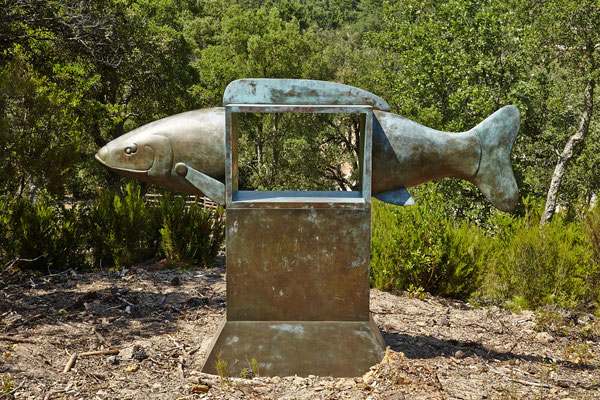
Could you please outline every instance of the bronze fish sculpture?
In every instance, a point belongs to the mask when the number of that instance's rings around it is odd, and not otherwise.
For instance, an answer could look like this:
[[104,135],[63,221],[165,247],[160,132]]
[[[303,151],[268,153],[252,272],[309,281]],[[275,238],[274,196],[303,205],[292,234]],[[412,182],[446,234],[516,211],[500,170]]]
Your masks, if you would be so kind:
[[[511,165],[510,154],[520,126],[520,114],[516,106],[507,106],[497,111],[471,130],[459,133],[451,133],[434,130],[390,112],[387,103],[375,95],[357,88],[330,82],[299,80],[255,79],[234,81],[225,92],[224,104],[228,104],[241,94],[257,103],[284,102],[314,104],[334,101],[338,104],[353,104],[359,99],[360,104],[368,104],[374,107],[372,159],[372,192],[374,197],[386,202],[398,205],[415,204],[406,189],[428,181],[445,177],[458,177],[474,183],[495,207],[506,212],[514,210],[518,202],[518,189]],[[168,117],[140,127],[112,141],[98,151],[95,158],[108,170],[185,193],[206,195],[221,205],[225,204],[224,184],[225,170],[225,112],[223,107],[186,112]],[[229,89],[236,83],[237,93]]]

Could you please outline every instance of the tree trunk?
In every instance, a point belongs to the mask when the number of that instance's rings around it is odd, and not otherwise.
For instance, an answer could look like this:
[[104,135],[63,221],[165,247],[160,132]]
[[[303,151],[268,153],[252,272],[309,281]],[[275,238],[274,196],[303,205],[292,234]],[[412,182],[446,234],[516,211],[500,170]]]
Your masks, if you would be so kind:
[[544,212],[541,218],[540,226],[543,226],[551,221],[556,210],[558,194],[566,166],[573,156],[575,148],[583,142],[588,132],[593,113],[595,80],[591,79],[588,83],[585,90],[584,99],[583,111],[579,119],[579,126],[575,134],[570,137],[558,159],[552,178],[548,193]]

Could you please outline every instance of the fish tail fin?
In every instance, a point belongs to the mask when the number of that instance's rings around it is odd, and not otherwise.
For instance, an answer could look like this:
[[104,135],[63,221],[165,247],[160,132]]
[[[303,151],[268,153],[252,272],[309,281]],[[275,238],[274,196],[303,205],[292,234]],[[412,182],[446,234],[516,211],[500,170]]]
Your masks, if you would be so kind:
[[519,200],[519,192],[511,165],[510,154],[520,127],[520,112],[516,106],[511,105],[501,108],[471,130],[480,138],[481,152],[478,171],[470,181],[476,185],[485,196],[494,206],[502,211],[509,212],[515,209]]

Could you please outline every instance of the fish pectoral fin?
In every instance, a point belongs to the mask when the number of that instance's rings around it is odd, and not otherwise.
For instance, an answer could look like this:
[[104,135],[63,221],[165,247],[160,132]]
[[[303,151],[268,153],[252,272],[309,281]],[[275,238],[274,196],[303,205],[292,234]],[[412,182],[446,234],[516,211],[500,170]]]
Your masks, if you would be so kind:
[[198,190],[221,206],[225,206],[225,185],[221,182],[183,163],[177,163],[175,166],[175,170],[177,174],[185,179],[193,186],[198,189]]
[[387,203],[399,206],[410,206],[415,204],[414,200],[405,188],[395,190],[376,194],[374,194],[374,197],[379,200]]

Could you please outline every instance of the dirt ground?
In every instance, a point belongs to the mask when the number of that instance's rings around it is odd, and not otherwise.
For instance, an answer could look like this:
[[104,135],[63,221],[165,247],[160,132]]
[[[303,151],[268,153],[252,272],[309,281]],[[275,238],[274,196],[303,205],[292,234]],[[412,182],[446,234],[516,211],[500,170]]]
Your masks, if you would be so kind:
[[[467,303],[428,296],[416,299],[405,293],[387,293],[371,290],[371,310],[389,348],[383,361],[362,377],[341,379],[326,377],[283,377],[225,378],[200,373],[203,358],[225,312],[225,279],[223,267],[200,271],[166,271],[152,265],[120,272],[67,273],[32,279],[21,276],[0,277],[0,399],[351,399],[555,399],[600,399],[600,319],[590,314],[551,310],[515,313],[493,306],[473,306]],[[78,358],[67,373],[66,366],[76,353]]]

